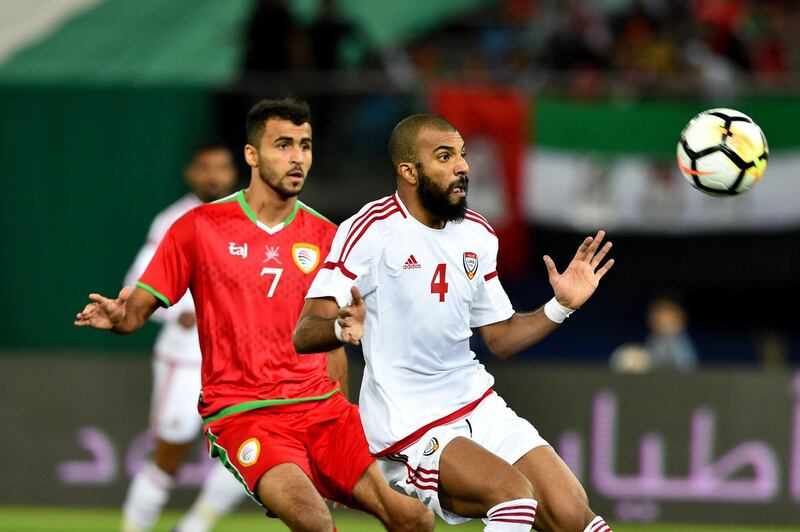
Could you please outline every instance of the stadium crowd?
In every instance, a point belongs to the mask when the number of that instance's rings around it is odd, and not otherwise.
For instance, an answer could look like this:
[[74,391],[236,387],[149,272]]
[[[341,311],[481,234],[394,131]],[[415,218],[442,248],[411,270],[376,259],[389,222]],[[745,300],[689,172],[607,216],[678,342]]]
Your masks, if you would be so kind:
[[729,95],[734,88],[777,90],[795,85],[800,71],[800,35],[791,29],[800,27],[800,2],[789,0],[769,0],[758,2],[743,0],[503,0],[457,20],[408,46],[408,59],[421,79],[452,78],[518,84],[529,88],[570,93],[578,97],[589,97],[608,93],[629,96],[694,93],[698,88],[711,95]]

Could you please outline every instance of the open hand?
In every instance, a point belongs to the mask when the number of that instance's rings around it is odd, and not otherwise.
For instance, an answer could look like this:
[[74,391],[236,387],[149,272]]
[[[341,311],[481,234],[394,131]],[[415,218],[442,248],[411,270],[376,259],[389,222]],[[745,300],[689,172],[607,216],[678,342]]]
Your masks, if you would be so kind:
[[363,300],[356,286],[351,287],[352,303],[339,309],[337,316],[338,323],[342,328],[342,335],[345,343],[358,345],[364,334],[364,324],[366,313],[366,309]]
[[131,291],[128,286],[122,288],[118,295],[117,299],[109,299],[99,294],[95,293],[90,294],[89,297],[93,302],[86,305],[84,309],[76,315],[75,326],[84,327],[90,327],[107,330],[112,328],[119,323],[125,318],[126,310],[125,305]]
[[595,237],[587,237],[579,247],[574,257],[564,272],[559,274],[552,259],[546,254],[543,258],[547,268],[550,283],[553,288],[555,296],[560,304],[572,309],[578,309],[589,299],[596,289],[600,280],[613,266],[614,260],[610,259],[600,266],[604,258],[613,245],[608,241],[601,249],[600,246],[605,236],[605,232],[601,229]]

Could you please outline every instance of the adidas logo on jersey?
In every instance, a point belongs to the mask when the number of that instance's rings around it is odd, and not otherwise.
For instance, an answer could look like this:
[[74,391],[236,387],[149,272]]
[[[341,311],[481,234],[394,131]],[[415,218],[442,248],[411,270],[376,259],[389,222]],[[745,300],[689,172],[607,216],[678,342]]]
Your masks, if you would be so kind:
[[409,257],[403,266],[404,271],[405,270],[412,269],[418,269],[422,266],[418,263],[413,254],[409,256]]

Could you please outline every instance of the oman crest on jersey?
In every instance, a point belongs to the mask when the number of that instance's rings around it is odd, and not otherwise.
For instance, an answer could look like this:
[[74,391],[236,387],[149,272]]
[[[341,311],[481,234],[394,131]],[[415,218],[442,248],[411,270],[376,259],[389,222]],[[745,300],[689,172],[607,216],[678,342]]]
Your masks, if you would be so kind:
[[468,279],[472,280],[476,273],[478,268],[478,257],[476,253],[472,252],[463,252],[463,265]]
[[320,248],[312,244],[304,243],[295,243],[292,247],[292,257],[295,263],[302,272],[307,274],[315,270],[320,260]]

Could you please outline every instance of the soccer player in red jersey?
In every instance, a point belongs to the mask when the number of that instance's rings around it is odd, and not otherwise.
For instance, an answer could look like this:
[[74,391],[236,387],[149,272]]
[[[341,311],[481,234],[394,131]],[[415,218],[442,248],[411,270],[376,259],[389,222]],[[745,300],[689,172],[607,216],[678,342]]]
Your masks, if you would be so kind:
[[418,501],[391,491],[370,454],[356,407],[348,402],[328,373],[328,365],[339,368],[340,383],[347,371],[344,350],[300,356],[293,350],[292,333],[304,303],[304,296],[323,257],[328,254],[336,226],[298,200],[312,162],[312,137],[307,104],[288,99],[261,101],[248,112],[245,158],[252,171],[249,187],[220,201],[192,209],[169,229],[151,262],[132,292],[125,286],[114,300],[90,293],[90,303],[77,316],[75,324],[126,334],[138,330],[159,306],[169,306],[190,289],[195,302],[202,355],[202,389],[199,405],[212,456],[218,457],[243,484],[248,494],[287,524],[293,531],[334,531],[334,524],[323,497],[362,509],[378,517],[389,530],[433,530],[433,517]]

